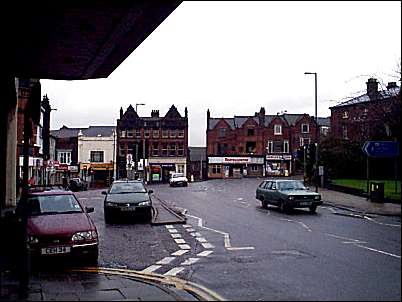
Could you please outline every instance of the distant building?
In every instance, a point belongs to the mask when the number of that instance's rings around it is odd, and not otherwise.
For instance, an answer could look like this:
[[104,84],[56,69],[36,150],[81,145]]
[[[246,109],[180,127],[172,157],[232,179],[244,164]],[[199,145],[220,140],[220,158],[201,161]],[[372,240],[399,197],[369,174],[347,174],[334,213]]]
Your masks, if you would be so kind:
[[186,175],[187,169],[188,129],[188,113],[186,107],[184,117],[181,116],[176,107],[172,105],[164,117],[159,116],[159,110],[152,110],[150,117],[139,117],[134,108],[130,105],[124,113],[122,107],[120,110],[120,117],[117,121],[117,178],[131,178],[140,177],[152,182],[168,182],[171,172],[182,172]]
[[[231,118],[211,118],[209,109],[207,113],[207,142],[208,178],[262,177],[268,175],[290,175],[294,173],[294,168],[298,150],[305,145],[316,142],[316,124],[313,117],[306,114],[289,114],[285,113],[273,115],[266,115],[263,107],[253,116],[235,116]],[[323,126],[326,119],[320,118]]]
[[190,180],[199,181],[205,180],[207,177],[207,170],[206,151],[206,147],[189,147],[188,150],[188,170],[187,175]]
[[369,140],[391,140],[395,139],[399,140],[400,134],[400,110],[401,106],[400,89],[395,82],[389,82],[385,90],[379,90],[377,79],[369,78],[366,83],[368,91],[364,94],[341,103],[330,108],[331,112],[331,133],[333,137],[340,139],[352,141],[363,142]]

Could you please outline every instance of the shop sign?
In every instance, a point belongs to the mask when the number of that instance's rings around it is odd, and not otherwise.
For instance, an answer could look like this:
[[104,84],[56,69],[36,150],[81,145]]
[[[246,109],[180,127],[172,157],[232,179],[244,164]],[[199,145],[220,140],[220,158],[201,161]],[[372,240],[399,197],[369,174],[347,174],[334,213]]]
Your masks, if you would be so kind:
[[220,163],[229,164],[264,164],[264,158],[262,157],[209,157],[208,159],[208,163],[211,164],[222,164]]
[[73,172],[78,172],[78,166],[68,166],[68,171]]
[[176,166],[173,164],[161,164],[161,167],[166,168],[173,168]]
[[267,155],[266,158],[266,160],[290,160],[292,159],[292,155]]

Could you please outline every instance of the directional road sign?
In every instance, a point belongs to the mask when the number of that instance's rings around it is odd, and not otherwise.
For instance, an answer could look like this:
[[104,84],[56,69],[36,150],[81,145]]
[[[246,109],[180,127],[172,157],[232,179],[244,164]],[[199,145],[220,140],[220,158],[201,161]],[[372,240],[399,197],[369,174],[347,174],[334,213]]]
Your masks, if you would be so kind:
[[399,144],[398,142],[390,141],[366,141],[362,148],[362,149],[365,153],[367,156],[376,157],[395,157],[399,155]]

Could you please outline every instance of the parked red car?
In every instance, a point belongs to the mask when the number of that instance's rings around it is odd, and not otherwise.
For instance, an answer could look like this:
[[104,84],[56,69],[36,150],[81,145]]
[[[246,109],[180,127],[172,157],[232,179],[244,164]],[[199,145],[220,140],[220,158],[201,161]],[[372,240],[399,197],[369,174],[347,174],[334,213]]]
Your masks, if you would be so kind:
[[33,188],[19,202],[17,206],[16,213],[20,221],[27,216],[27,228],[28,242],[31,254],[33,258],[52,258],[62,256],[67,256],[83,258],[92,264],[97,263],[98,255],[98,233],[95,225],[88,213],[93,212],[95,208],[89,207],[84,207],[75,196],[73,192],[61,189],[43,189]]

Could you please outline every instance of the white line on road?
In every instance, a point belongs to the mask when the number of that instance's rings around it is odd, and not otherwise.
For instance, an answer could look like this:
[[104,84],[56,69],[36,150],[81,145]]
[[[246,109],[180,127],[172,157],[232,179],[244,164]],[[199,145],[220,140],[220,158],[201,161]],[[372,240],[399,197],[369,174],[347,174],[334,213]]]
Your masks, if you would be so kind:
[[[226,249],[231,248],[232,248],[230,241],[230,237],[229,234],[221,231],[210,228],[203,226],[203,222],[201,218],[187,214],[185,215],[188,216],[198,220],[198,226],[205,229],[218,233],[224,236],[224,246]],[[247,247],[247,249],[254,249],[254,247]],[[205,248],[204,244],[202,244]]]
[[187,242],[183,239],[174,239],[177,244],[184,244]]
[[393,257],[400,259],[401,259],[401,256],[396,255],[391,253],[386,252],[372,248],[360,245],[355,243],[354,245],[368,250],[383,254]]
[[181,244],[179,245],[178,245],[180,249],[187,250],[191,249],[190,245],[186,244]]
[[207,249],[211,248],[215,248],[214,247],[212,244],[208,243],[201,243],[202,246]]
[[386,226],[395,227],[399,227],[400,229],[401,225],[400,224],[398,225],[394,224],[390,224],[378,222],[375,220],[367,216],[364,216],[364,218],[368,220],[377,224]]
[[203,236],[198,232],[193,232],[195,233],[190,233],[190,235],[194,237],[198,237]]
[[187,259],[183,262],[179,265],[191,265],[199,261],[201,259],[199,258],[188,258],[190,259]]
[[163,274],[166,276],[175,276],[186,268],[182,267],[176,267]]
[[197,254],[197,256],[202,257],[207,257],[208,256],[212,253],[214,252],[212,251],[204,251],[202,252]]
[[190,228],[193,226],[191,225],[186,224],[182,226],[185,228]]
[[298,221],[296,221],[288,219],[281,218],[280,220],[284,221],[293,222],[300,223],[298,224],[303,225],[301,226],[307,230],[307,231],[312,232],[312,231],[305,223]]
[[169,229],[167,230],[171,233],[177,233],[179,232],[175,229]]
[[150,273],[162,267],[161,265],[152,265],[143,270],[140,272],[146,273]]
[[363,241],[359,240],[346,237],[332,234],[328,233],[324,233],[328,236],[329,236],[339,239],[345,240],[349,242],[350,241],[354,242],[355,243],[363,243]]
[[207,241],[205,238],[201,237],[196,237],[196,240],[202,243],[206,243]]
[[188,249],[186,250],[180,249],[182,250],[179,250],[171,254],[173,256],[181,256],[189,251]]
[[181,234],[177,233],[171,233],[169,234],[173,237],[171,238],[180,238],[183,236]]
[[187,228],[186,231],[189,232],[195,232],[195,229],[191,228]]
[[168,229],[173,229],[174,228],[173,225],[166,225],[164,226]]
[[155,263],[159,265],[164,265],[168,264],[175,259],[177,258],[174,257],[166,257],[161,260],[157,262]]

